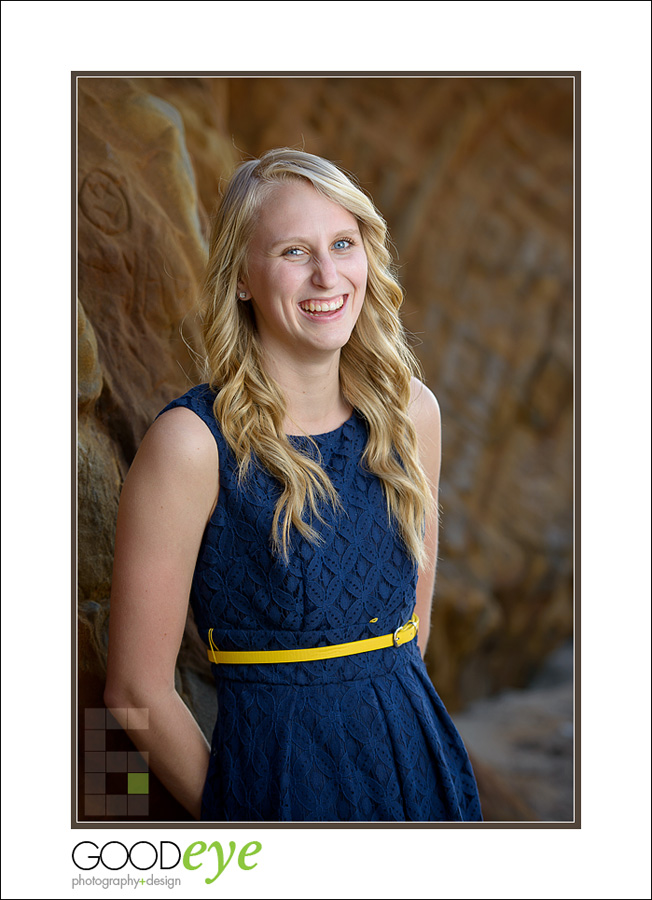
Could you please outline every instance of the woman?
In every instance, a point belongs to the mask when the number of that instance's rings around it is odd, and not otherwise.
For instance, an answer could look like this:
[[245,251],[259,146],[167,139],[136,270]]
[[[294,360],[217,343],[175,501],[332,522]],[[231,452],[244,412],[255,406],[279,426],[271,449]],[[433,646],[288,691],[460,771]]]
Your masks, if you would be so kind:
[[[149,709],[149,731],[130,731],[139,748],[148,750],[150,767],[194,816],[207,820],[280,821],[479,820],[481,816],[474,778],[464,747],[429,680],[422,659],[428,637],[437,548],[437,492],[440,458],[440,420],[435,396],[415,378],[416,364],[406,344],[398,315],[403,293],[391,273],[385,224],[368,198],[333,164],[304,152],[282,149],[241,165],[228,186],[214,225],[204,295],[204,334],[208,380],[166,407],[146,435],[123,487],[117,528],[106,706]],[[206,642],[218,693],[218,716],[210,748],[174,687],[174,669],[190,596],[200,634]]]

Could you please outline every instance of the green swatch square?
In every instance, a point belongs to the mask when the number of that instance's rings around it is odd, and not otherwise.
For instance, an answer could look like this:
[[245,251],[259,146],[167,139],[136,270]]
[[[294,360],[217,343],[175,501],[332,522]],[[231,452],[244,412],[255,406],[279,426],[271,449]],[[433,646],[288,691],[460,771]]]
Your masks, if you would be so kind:
[[149,790],[149,773],[138,773],[128,772],[128,794],[148,794]]

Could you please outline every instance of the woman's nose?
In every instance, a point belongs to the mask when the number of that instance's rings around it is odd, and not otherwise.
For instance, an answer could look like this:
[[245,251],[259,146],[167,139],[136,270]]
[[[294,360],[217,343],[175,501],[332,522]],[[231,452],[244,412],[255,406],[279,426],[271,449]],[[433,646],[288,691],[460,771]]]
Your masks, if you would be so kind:
[[329,253],[314,256],[315,265],[312,278],[314,283],[324,287],[333,287],[337,284],[338,278],[338,272],[335,260],[331,256]]

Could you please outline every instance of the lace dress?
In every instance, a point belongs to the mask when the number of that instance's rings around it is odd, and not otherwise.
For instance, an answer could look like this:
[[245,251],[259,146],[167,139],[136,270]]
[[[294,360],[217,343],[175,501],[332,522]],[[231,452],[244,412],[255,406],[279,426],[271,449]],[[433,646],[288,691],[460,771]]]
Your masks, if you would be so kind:
[[[400,646],[344,657],[308,662],[212,665],[219,708],[202,802],[202,821],[481,821],[476,783],[465,748],[427,674],[415,640]],[[210,429],[218,445],[220,468],[219,500],[203,536],[193,580],[191,602],[200,635],[207,644],[209,628],[219,650],[261,650],[311,648],[392,633],[410,618],[415,604],[416,569],[388,521],[382,486],[359,464],[367,439],[366,422],[356,413],[337,430],[314,437],[321,459],[343,503],[340,512],[324,511],[325,523],[312,522],[325,540],[316,547],[294,533],[289,565],[270,554],[269,537],[279,485],[260,465],[253,465],[245,483],[238,485],[236,462],[212,414],[214,395],[207,385],[199,385],[164,408],[185,407],[197,414]],[[308,438],[290,438],[307,453],[316,452]]]

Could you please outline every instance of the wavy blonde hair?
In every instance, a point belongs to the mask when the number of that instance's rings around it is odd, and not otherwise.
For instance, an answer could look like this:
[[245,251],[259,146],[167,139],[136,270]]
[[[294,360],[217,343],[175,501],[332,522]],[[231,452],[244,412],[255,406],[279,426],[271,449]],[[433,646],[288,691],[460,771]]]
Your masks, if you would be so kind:
[[283,487],[275,509],[271,538],[273,550],[287,561],[292,527],[313,543],[321,540],[310,521],[321,518],[318,507],[323,501],[338,507],[338,494],[320,464],[292,445],[283,429],[287,403],[278,384],[266,372],[251,306],[237,300],[237,280],[247,272],[247,252],[258,212],[272,185],[289,180],[303,180],[352,214],[357,220],[368,262],[367,293],[349,342],[341,349],[340,384],[344,397],[367,421],[368,439],[361,463],[382,481],[389,518],[394,520],[410,556],[418,563],[423,560],[424,518],[432,509],[432,495],[418,459],[417,434],[408,413],[411,376],[419,373],[419,366],[407,344],[399,313],[404,295],[393,273],[386,224],[368,197],[340,169],[327,160],[302,151],[284,148],[267,151],[260,159],[243,162],[230,180],[212,225],[207,272],[202,295],[206,377],[216,394],[214,414],[239,466],[240,479],[245,479],[253,454]]

